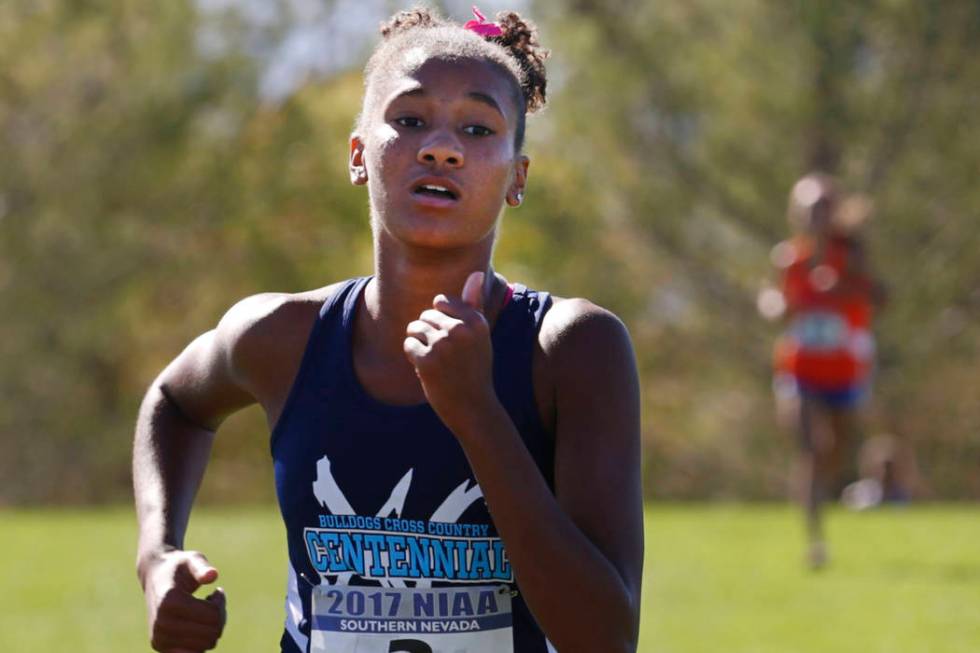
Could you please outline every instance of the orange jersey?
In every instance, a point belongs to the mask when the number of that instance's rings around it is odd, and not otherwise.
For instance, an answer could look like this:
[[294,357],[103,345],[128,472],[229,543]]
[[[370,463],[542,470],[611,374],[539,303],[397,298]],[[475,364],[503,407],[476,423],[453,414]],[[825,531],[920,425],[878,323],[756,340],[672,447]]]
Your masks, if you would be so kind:
[[781,245],[778,263],[783,270],[782,290],[790,322],[789,327],[777,342],[775,352],[776,371],[791,374],[801,382],[819,388],[843,388],[859,384],[866,380],[873,362],[874,342],[870,330],[872,314],[872,282],[855,264],[860,245],[851,239],[840,237],[829,237],[821,253],[817,251],[811,238],[799,237]]

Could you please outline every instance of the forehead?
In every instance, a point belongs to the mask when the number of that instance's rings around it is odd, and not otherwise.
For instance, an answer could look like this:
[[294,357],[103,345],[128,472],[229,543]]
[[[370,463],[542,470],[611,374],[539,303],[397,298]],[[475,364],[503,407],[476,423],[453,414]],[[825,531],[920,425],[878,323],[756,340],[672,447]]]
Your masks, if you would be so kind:
[[404,57],[399,63],[388,70],[384,80],[375,80],[382,110],[400,97],[421,97],[448,102],[483,96],[493,100],[508,120],[516,119],[516,105],[515,92],[519,92],[516,81],[509,72],[498,64],[484,59],[467,57],[427,57],[418,47],[407,50]]

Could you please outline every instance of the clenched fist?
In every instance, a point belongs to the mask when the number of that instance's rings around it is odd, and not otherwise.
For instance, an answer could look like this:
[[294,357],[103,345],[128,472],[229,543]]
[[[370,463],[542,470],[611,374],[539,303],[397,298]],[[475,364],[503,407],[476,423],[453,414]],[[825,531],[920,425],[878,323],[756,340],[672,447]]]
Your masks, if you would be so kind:
[[466,280],[461,297],[447,297],[441,294],[434,298],[432,308],[424,311],[418,318],[407,325],[403,346],[405,354],[414,367],[430,405],[450,429],[459,436],[477,418],[498,403],[493,384],[493,356],[489,326],[483,312],[483,290],[485,273],[473,272]]
[[163,653],[200,653],[214,648],[222,633],[226,620],[226,601],[224,591],[219,587],[202,600],[192,595],[202,585],[213,583],[218,578],[218,572],[201,553],[194,551],[171,550],[159,554],[147,562],[141,571],[147,607],[151,644],[154,649]]

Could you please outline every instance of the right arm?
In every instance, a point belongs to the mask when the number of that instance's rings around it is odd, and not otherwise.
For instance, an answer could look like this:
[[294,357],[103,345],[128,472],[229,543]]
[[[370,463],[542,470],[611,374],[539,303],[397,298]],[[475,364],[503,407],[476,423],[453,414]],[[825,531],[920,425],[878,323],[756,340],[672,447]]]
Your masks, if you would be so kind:
[[224,623],[224,595],[220,588],[203,600],[192,595],[203,584],[214,582],[218,573],[199,552],[184,551],[184,538],[192,505],[208,461],[216,429],[228,415],[263,398],[262,382],[276,375],[262,373],[272,361],[267,341],[275,327],[270,319],[283,304],[283,295],[261,295],[241,301],[224,316],[217,328],[198,337],[153,381],[142,403],[136,427],[133,456],[134,491],[139,528],[137,571],[146,598],[151,640],[154,649],[171,653],[190,653],[214,648]]

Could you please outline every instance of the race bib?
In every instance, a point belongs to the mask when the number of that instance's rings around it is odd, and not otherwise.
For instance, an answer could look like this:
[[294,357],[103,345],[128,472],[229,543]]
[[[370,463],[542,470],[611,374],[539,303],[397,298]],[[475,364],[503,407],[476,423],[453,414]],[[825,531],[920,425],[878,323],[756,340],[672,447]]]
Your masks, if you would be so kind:
[[848,335],[848,326],[844,319],[838,314],[829,312],[809,312],[797,317],[792,326],[792,334],[802,350],[809,351],[830,351],[844,348]]
[[444,588],[400,588],[318,585],[312,593],[311,653],[513,653],[511,595],[508,586],[475,586]]

